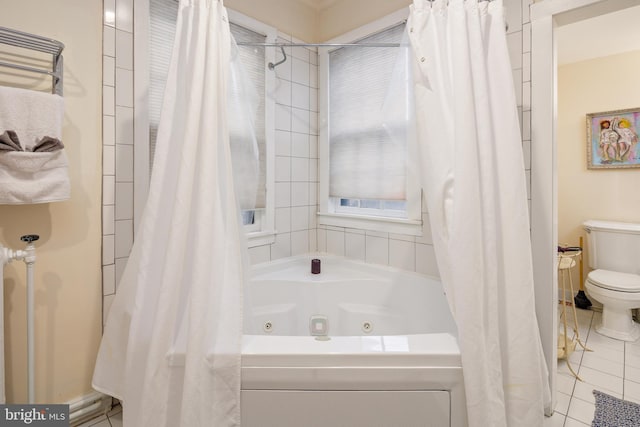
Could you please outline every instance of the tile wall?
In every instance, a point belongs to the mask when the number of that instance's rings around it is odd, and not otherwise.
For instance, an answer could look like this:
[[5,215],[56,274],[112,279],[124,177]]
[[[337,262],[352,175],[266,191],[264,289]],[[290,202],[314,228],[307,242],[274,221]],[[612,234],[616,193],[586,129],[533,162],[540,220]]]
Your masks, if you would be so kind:
[[[273,244],[249,248],[252,263],[256,263],[317,251],[316,214],[318,206],[318,56],[316,51],[302,47],[285,48],[288,58],[286,62],[276,67],[276,88],[272,95],[275,99],[275,222],[276,236]],[[280,32],[279,42],[302,42]],[[277,62],[282,58],[280,52],[276,52]]]
[[[298,47],[286,49],[288,60],[276,68],[277,83],[274,95],[276,101],[275,170],[275,224],[277,233],[273,244],[249,248],[251,262],[256,263],[316,251],[326,252],[368,262],[387,265],[437,276],[438,272],[428,222],[428,213],[423,211],[423,237],[416,237],[338,227],[318,225],[315,214],[318,209],[318,57],[315,50]],[[133,241],[133,0],[105,0],[104,40],[103,137],[103,277],[104,313],[108,311]],[[531,145],[530,29],[529,8],[533,0],[505,0],[508,28],[507,37],[521,126],[528,197],[530,201]],[[281,32],[280,41],[300,42]]]
[[133,32],[133,0],[104,0],[103,53],[103,209],[102,223],[103,233],[102,263],[103,285],[103,317],[107,313],[116,292],[116,285],[123,271],[133,240],[133,180],[134,176],[133,159]]

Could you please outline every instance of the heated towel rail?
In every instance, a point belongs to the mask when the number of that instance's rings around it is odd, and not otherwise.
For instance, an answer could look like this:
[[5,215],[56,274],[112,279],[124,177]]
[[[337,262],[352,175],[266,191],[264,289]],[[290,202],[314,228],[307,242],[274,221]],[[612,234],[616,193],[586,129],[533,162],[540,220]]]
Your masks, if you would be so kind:
[[56,40],[0,26],[0,44],[3,44],[25,49],[36,51],[52,55],[51,68],[39,67],[4,61],[0,61],[0,66],[20,70],[48,75],[52,77],[52,93],[63,96],[63,60],[62,51],[64,48],[64,44]]

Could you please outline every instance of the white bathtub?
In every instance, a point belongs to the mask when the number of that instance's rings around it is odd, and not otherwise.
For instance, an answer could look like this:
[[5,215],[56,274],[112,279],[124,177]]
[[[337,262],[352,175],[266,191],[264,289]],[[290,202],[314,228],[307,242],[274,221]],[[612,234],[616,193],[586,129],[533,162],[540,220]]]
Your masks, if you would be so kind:
[[[395,269],[321,254],[313,256],[294,257],[255,266],[245,305],[245,330],[242,359],[242,427],[333,426],[466,426],[466,412],[460,355],[456,337],[456,329],[440,283],[436,279]],[[328,336],[310,336],[310,320],[311,316],[327,318]],[[313,276],[310,265],[312,257],[321,259],[321,273]]]

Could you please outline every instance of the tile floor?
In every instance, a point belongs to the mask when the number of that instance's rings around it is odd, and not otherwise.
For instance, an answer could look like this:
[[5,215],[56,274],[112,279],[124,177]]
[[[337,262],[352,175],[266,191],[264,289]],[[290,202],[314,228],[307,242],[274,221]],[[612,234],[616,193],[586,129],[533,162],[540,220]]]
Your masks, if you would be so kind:
[[[595,325],[600,321],[601,313],[588,310],[577,309],[580,337],[593,352],[587,352],[577,345],[569,360],[573,368],[584,381],[579,381],[571,374],[565,360],[558,361],[557,404],[553,416],[545,419],[544,427],[576,427],[591,426],[594,412],[594,404],[593,389],[640,404],[640,340],[633,343],[627,343],[606,337],[595,332]],[[87,422],[77,427],[122,427],[122,408],[118,406],[107,414]],[[570,307],[567,307],[568,318],[571,322]],[[572,336],[570,328],[568,336]]]
[[[566,361],[558,360],[557,403],[553,416],[545,419],[544,427],[574,427],[591,426],[595,407],[594,402],[593,389],[630,401],[640,403],[640,339],[632,344],[602,336],[595,331],[595,327],[600,321],[601,313],[588,310],[577,309],[580,337],[593,352],[584,351],[578,344],[569,358],[571,365],[583,381],[576,380],[569,370]],[[572,325],[570,307],[566,307],[570,326]],[[567,336],[572,337],[571,328]]]
[[122,414],[122,409],[120,405],[117,405],[108,413],[97,418],[90,420],[76,427],[123,427]]

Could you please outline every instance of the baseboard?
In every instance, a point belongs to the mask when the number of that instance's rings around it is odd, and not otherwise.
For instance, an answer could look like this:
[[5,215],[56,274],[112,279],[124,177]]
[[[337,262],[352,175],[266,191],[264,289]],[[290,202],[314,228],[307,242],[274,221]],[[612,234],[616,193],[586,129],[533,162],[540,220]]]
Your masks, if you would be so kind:
[[97,417],[108,412],[112,406],[112,397],[106,395],[98,392],[93,392],[69,402],[69,410],[70,426],[76,426],[84,422]]

